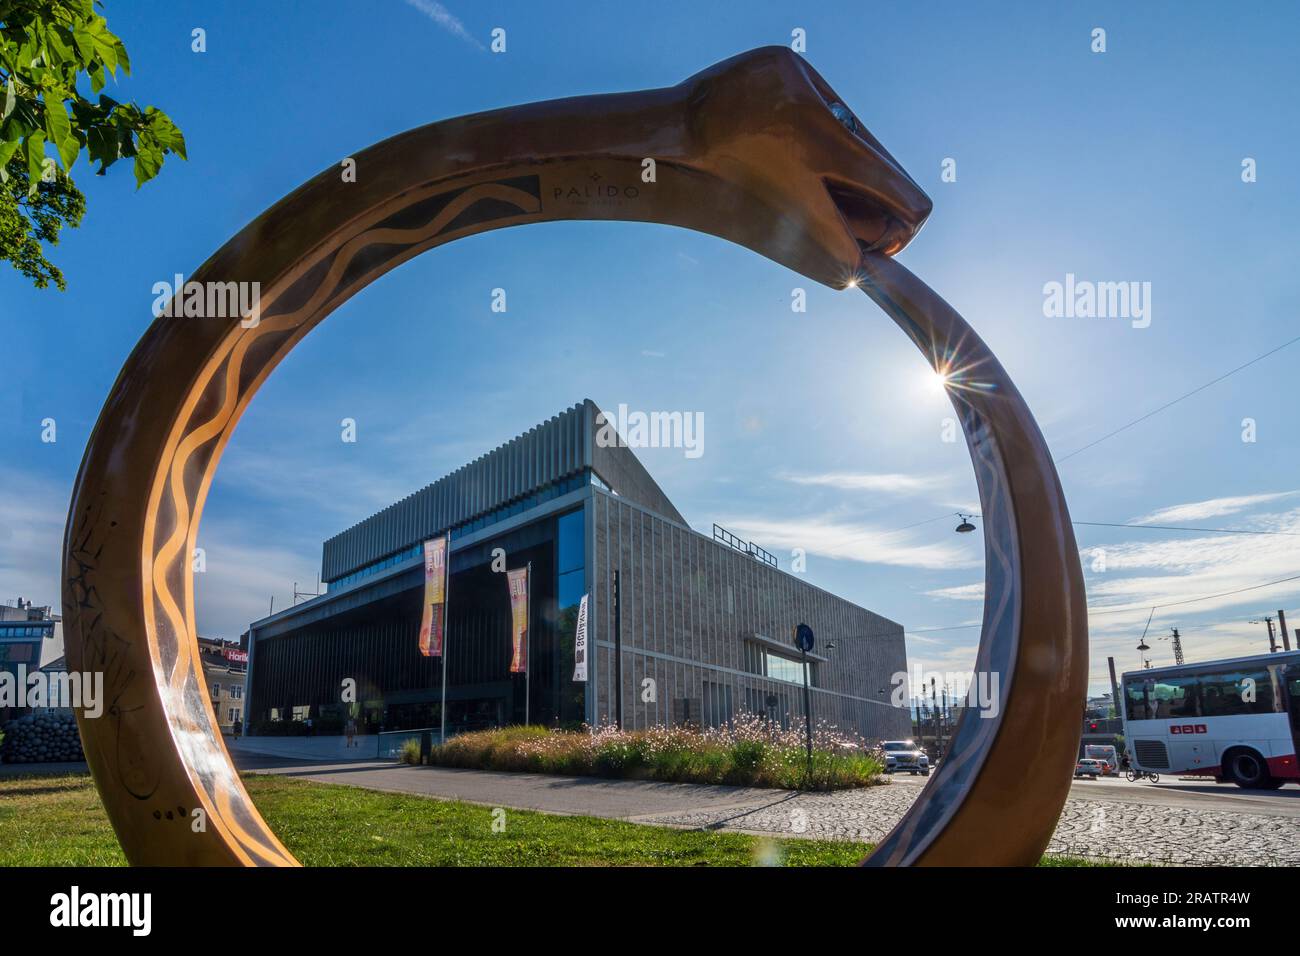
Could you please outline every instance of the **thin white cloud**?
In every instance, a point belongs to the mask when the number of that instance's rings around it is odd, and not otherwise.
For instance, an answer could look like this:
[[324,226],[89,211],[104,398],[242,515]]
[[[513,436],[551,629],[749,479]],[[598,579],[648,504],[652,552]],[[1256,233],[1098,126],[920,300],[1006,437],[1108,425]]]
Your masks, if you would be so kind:
[[199,545],[205,551],[206,571],[195,574],[195,602],[196,622],[200,635],[234,640],[253,621],[270,613],[272,596],[276,612],[291,605],[294,583],[302,593],[315,591],[319,569],[319,546],[296,548],[267,534],[250,533],[250,529],[232,524],[205,521],[200,530]]
[[1295,495],[1297,491],[1279,492],[1218,498],[1172,506],[1157,510],[1135,520],[1134,524],[1173,524],[1197,521],[1239,513],[1259,505]]
[[486,48],[464,27],[462,22],[445,7],[434,0],[405,0],[408,5],[424,14],[449,33],[482,50]]
[[[1083,557],[1087,580],[1093,685],[1109,682],[1105,659],[1115,657],[1118,671],[1137,670],[1142,664],[1136,645],[1146,629],[1147,656],[1156,663],[1173,664],[1170,627],[1179,628],[1187,661],[1208,660],[1268,652],[1267,633],[1263,625],[1249,622],[1295,603],[1300,594],[1300,580],[1260,589],[1258,585],[1300,575],[1300,550],[1291,536],[1207,535],[1173,540],[1128,543],[1104,547],[1105,572],[1092,569],[1098,548],[1085,549]],[[1261,530],[1300,532],[1300,508],[1284,513],[1258,516],[1254,522]]]
[[779,520],[738,517],[723,518],[722,523],[736,533],[752,540],[771,551],[790,551],[797,549],[835,559],[850,560],[871,564],[918,568],[930,570],[970,568],[980,566],[979,553],[952,544],[928,542],[918,544],[909,534],[879,529],[866,524],[838,522],[825,515],[801,519]]
[[958,600],[976,600],[980,601],[984,600],[985,588],[984,582],[979,583],[956,586],[927,591],[925,595],[943,599]]
[[931,492],[947,483],[944,479],[931,476],[921,476],[893,473],[826,472],[818,474],[782,474],[778,476],[783,480],[802,485],[828,487],[849,491],[867,491],[888,494],[919,494]]

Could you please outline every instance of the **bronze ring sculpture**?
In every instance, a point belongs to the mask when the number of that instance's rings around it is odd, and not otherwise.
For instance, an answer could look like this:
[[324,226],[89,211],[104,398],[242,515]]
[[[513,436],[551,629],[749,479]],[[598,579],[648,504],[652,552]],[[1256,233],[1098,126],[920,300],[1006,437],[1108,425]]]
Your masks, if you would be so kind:
[[[215,724],[198,661],[190,555],[216,464],[243,410],[266,376],[310,329],[369,282],[428,248],[496,228],[565,219],[649,221],[686,227],[729,239],[833,288],[861,287],[904,329],[940,373],[946,373],[975,467],[986,527],[986,588],[984,621],[976,669],[1001,676],[997,713],[982,718],[968,709],[957,728],[950,752],[907,815],[865,862],[888,865],[1033,865],[1047,845],[1070,784],[1086,684],[1087,644],[1082,575],[1064,498],[1047,447],[1023,400],[990,351],[955,311],[892,258],[915,235],[932,209],[929,199],[805,61],[781,46],[730,58],[672,88],[543,102],[448,120],[397,136],[357,154],[355,183],[328,169],[267,211],[219,250],[191,277],[194,282],[260,282],[261,319],[158,317],[129,357],[99,417],[77,477],[65,537],[64,624],[70,669],[104,671],[109,708],[99,720],[77,714],[87,760],[123,849],[134,865],[293,865],[297,863],[264,822],[239,780]],[[654,159],[654,182],[642,181],[647,159]],[[190,825],[197,809],[207,818],[205,830]]]

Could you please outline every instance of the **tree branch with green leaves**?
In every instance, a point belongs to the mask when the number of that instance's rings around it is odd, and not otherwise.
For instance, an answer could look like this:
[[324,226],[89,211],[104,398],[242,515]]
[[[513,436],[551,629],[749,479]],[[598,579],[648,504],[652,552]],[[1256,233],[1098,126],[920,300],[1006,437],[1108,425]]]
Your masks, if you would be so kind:
[[0,0],[0,255],[41,289],[53,282],[60,290],[67,287],[61,271],[46,259],[42,243],[57,244],[61,227],[79,225],[86,203],[71,177],[72,168],[83,151],[99,176],[120,159],[132,158],[137,188],[158,174],[168,153],[186,158],[184,136],[168,116],[155,107],[120,102],[101,92],[111,79],[130,72],[130,60],[122,40],[110,31],[94,0]]

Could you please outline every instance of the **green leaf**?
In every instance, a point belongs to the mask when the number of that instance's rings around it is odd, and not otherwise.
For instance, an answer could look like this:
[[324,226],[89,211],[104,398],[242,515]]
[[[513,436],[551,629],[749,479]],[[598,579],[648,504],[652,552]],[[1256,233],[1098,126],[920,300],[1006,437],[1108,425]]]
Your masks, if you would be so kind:
[[72,41],[78,53],[79,58],[79,62],[83,69],[88,67],[94,58],[94,46],[90,38],[82,32],[74,31],[72,34]]
[[0,117],[0,119],[7,119],[9,115],[13,112],[16,102],[16,92],[12,77],[11,75],[7,81],[3,113]]
[[89,37],[94,47],[96,55],[110,71],[115,71],[117,66],[117,48],[120,44],[119,40],[108,31],[106,22],[102,17],[96,16],[85,25],[84,31]]
[[80,149],[80,145],[73,134],[63,103],[58,101],[51,102],[47,100],[45,107],[45,120],[44,127],[47,139],[54,144],[66,172],[70,169]]
[[149,127],[155,141],[161,146],[176,153],[183,159],[187,159],[184,138],[181,132],[170,119],[167,115],[153,107],[149,107],[146,111]]
[[158,174],[163,162],[163,152],[157,147],[141,143],[137,146],[137,150],[134,166],[134,172],[138,188]]
[[34,132],[25,139],[23,144],[30,182],[29,195],[35,194],[40,182],[43,171],[44,147],[44,135],[40,132]]
[[100,127],[92,127],[87,130],[87,145],[91,162],[98,162],[102,165],[97,173],[102,175],[106,169],[120,158],[121,153],[116,131],[110,128]]
[[7,179],[9,174],[4,172],[5,165],[9,165],[9,157],[14,155],[22,144],[21,140],[11,138],[8,142],[0,143],[0,173],[4,174]]
[[53,52],[57,60],[60,64],[75,62],[73,46],[70,42],[72,36],[67,31],[57,27],[53,27],[46,32],[46,43],[47,49]]

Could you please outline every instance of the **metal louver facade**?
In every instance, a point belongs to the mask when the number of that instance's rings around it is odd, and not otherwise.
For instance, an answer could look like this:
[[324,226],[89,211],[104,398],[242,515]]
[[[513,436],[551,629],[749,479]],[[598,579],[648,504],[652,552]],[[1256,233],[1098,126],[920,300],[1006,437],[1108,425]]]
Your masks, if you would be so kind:
[[589,399],[572,407],[324,542],[322,560],[322,580],[329,582],[416,543],[524,497],[542,487],[592,467],[595,421],[599,410]]

